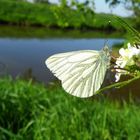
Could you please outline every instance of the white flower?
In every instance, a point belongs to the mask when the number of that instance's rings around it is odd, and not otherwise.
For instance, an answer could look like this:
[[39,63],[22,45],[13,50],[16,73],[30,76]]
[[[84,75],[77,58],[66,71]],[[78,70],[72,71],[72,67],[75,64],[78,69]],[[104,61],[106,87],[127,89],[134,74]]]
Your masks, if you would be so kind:
[[121,48],[119,51],[120,56],[121,57],[117,58],[116,65],[117,65],[121,68],[123,68],[127,65],[128,66],[134,65],[135,63],[133,59],[133,56],[138,56],[140,53],[140,49],[138,49],[134,47],[131,46],[129,42],[127,46],[129,47],[127,49]]
[[115,82],[118,82],[120,79],[121,73],[117,72],[115,75]]
[[140,57],[140,49],[137,48],[130,45],[132,44],[128,43],[127,46],[129,48],[123,49],[125,48],[121,48],[119,51],[120,56],[118,59],[117,57],[116,64],[114,67],[115,68],[119,68],[115,70],[117,71],[115,72],[117,72],[115,76],[116,80],[116,82],[120,80],[120,78],[121,74],[125,74],[127,72],[123,70],[120,70],[126,67],[126,66],[130,66],[135,65],[134,56],[138,57],[139,55]]
[[135,47],[137,46],[131,46],[131,44],[129,42],[127,45],[129,50],[130,50],[132,55],[134,56],[135,54],[136,56],[140,55],[140,46]]
[[118,69],[116,68],[115,81],[116,82],[118,82],[119,81],[122,74],[125,75],[123,74],[127,74],[129,73],[125,70]]
[[[136,44],[138,45],[134,45],[134,47],[140,49],[140,45]],[[129,42],[129,44],[130,44],[130,43]]]

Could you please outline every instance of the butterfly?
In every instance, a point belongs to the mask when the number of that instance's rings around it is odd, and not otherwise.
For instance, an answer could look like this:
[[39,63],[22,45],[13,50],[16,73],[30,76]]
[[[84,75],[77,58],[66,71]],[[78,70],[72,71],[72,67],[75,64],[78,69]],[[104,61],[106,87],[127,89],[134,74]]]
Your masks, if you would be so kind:
[[110,52],[108,46],[105,46],[102,50],[98,51],[94,50],[84,50],[69,52],[57,54],[50,56],[45,62],[45,63],[47,66],[57,78],[61,80],[62,86],[66,92],[67,92],[72,95],[83,98],[90,97],[94,95],[100,88],[104,80],[105,76],[107,70],[109,65],[110,65],[110,61],[111,57],[110,56]]

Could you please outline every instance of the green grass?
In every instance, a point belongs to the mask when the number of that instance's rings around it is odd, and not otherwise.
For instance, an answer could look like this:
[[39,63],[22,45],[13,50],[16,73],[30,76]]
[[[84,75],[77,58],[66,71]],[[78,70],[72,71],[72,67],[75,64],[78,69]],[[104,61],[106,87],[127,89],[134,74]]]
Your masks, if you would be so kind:
[[81,99],[77,98],[65,93],[58,85],[51,85],[48,87],[46,87],[41,84],[29,82],[17,79],[13,80],[10,78],[1,78],[0,81],[0,140],[26,140],[30,139],[35,140],[91,140],[95,139],[102,140],[122,140],[126,139],[131,140],[136,140],[140,139],[140,107],[134,103],[120,103],[116,101],[111,101],[107,98],[93,99]]
[[[70,29],[91,29],[112,31],[116,30],[120,30],[124,29],[117,25],[119,24],[113,23],[109,24],[109,21],[113,21],[113,15],[109,14],[96,14],[93,12],[89,11],[85,13],[85,12],[78,10],[73,10],[68,7],[62,7],[57,5],[49,4],[34,4],[26,2],[19,1],[13,0],[0,0],[0,23],[2,24],[6,24],[22,26],[41,26],[49,28],[58,28],[65,29],[63,28]],[[130,22],[133,27],[134,23],[135,22]],[[129,18],[125,20],[131,21]]]

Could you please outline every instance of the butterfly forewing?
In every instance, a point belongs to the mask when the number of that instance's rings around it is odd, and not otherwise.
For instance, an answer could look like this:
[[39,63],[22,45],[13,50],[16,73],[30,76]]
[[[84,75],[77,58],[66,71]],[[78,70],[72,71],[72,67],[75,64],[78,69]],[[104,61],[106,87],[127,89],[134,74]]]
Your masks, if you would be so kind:
[[53,72],[56,77],[60,79],[62,83],[62,87],[69,93],[75,96],[82,97],[89,97],[95,94],[96,92],[101,86],[103,82],[107,68],[107,66],[108,62],[105,61],[110,61],[108,57],[104,51],[84,50],[80,51],[76,51],[72,52],[64,53],[57,54],[50,57],[45,62],[49,69]]

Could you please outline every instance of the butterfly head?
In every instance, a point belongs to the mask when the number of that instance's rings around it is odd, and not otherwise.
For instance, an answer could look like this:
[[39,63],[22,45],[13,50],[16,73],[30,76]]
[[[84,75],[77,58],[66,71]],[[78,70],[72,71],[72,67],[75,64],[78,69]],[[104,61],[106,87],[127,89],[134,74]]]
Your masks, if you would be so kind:
[[108,46],[106,44],[103,49],[102,49],[106,56],[109,57],[111,53],[111,52]]
[[101,52],[101,56],[105,62],[106,61],[108,64],[107,64],[109,67],[111,58],[111,53],[109,47],[106,45],[105,45]]

